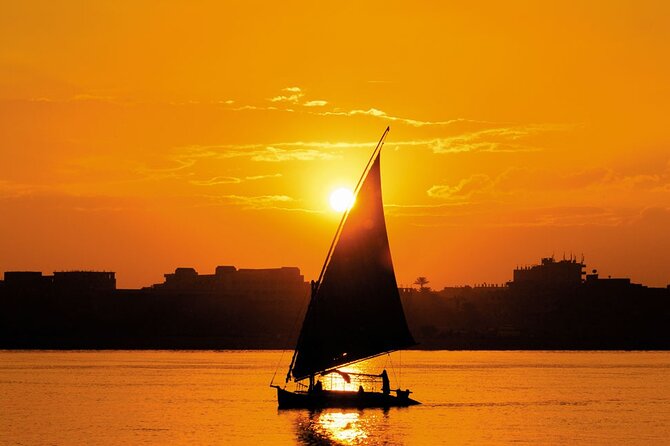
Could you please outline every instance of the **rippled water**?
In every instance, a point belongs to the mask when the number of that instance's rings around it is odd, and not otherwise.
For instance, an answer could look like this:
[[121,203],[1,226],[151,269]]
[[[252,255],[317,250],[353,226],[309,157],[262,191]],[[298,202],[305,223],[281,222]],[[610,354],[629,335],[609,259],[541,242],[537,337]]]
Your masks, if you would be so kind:
[[[658,444],[670,442],[670,352],[407,352],[376,360],[370,370],[388,369],[393,388],[400,379],[403,388],[410,387],[422,405],[403,409],[327,410],[311,413],[303,410],[277,411],[274,389],[267,387],[280,357],[280,352],[175,352],[122,351],[116,352],[0,352],[0,445],[61,445],[270,444],[274,445],[473,444]],[[283,376],[290,355],[285,354],[277,376]],[[402,375],[397,367],[402,359]]]

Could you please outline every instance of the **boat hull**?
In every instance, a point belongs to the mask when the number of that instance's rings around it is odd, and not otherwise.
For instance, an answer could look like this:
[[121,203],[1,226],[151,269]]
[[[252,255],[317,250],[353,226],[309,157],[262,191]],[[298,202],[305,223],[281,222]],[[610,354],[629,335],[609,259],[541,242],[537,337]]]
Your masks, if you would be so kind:
[[330,408],[376,408],[405,407],[420,404],[419,402],[407,397],[402,397],[375,392],[361,392],[324,390],[319,392],[291,392],[279,387],[274,387],[277,389],[278,409],[307,409]]

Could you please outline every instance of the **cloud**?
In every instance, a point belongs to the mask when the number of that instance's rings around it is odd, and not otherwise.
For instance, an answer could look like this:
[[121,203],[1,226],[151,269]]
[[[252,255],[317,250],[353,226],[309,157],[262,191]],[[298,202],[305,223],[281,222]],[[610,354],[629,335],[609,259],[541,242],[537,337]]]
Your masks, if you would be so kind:
[[533,169],[513,167],[494,177],[479,173],[460,180],[457,184],[437,184],[428,189],[427,194],[433,198],[448,200],[471,200],[476,194],[479,199],[498,199],[504,196],[516,196],[519,192],[544,194],[550,191],[568,192],[598,186],[609,182],[613,175],[612,171],[604,168],[586,169],[574,172],[561,173],[551,169]]
[[303,106],[308,107],[320,107],[324,106],[328,104],[328,102],[324,100],[312,100],[304,103]]
[[104,103],[114,105],[123,105],[121,106],[135,105],[135,102],[124,99],[115,96],[104,94],[78,93],[66,98],[36,97],[27,99],[28,102],[59,103],[91,102]]
[[252,161],[279,162],[295,160],[301,161],[324,160],[332,160],[336,156],[313,149],[289,150],[270,146],[261,151],[260,151],[251,156]]
[[[352,148],[373,148],[377,141],[356,142],[310,141],[292,141],[288,142],[213,145],[201,146],[188,146],[175,149],[178,153],[172,157],[178,165],[169,169],[162,169],[163,173],[182,170],[192,167],[198,160],[207,158],[216,159],[245,158],[258,162],[308,161],[321,160],[331,160],[341,157],[340,151]],[[438,154],[470,152],[525,152],[542,150],[527,143],[524,138],[546,131],[556,131],[570,127],[554,124],[536,124],[524,126],[492,128],[439,138],[394,141],[389,144],[393,147],[420,147],[427,148]],[[436,188],[431,193],[445,195],[449,189]],[[381,111],[372,109],[369,113],[375,115],[385,115]],[[461,122],[464,120],[454,120],[453,122]]]
[[279,178],[283,176],[280,172],[276,174],[265,175],[261,175],[249,176],[245,177],[245,180],[257,180],[273,178]]
[[287,96],[283,95],[279,95],[269,99],[269,101],[274,102],[287,102],[296,103],[305,95],[299,94],[295,94]]
[[646,192],[663,193],[668,192],[667,188],[670,183],[670,172],[665,172],[629,175],[604,167],[586,168],[569,172],[559,172],[554,169],[543,168],[539,169],[512,167],[499,175],[495,180],[495,189],[501,192],[514,192],[523,190],[544,191],[564,191],[589,190],[600,193],[605,196],[619,195],[625,193],[634,194],[638,192]]
[[248,105],[245,105],[238,107],[230,109],[230,110],[237,111],[252,110],[261,111],[290,111],[286,109],[282,109],[274,106],[260,106]]
[[227,199],[234,202],[244,204],[263,204],[281,202],[291,202],[295,200],[287,195],[273,195],[251,196],[229,195],[224,195],[219,198]]
[[490,190],[494,183],[488,175],[480,174],[476,174],[462,180],[456,186],[442,185],[436,185],[431,187],[427,192],[429,196],[434,198],[449,199],[455,198],[460,199],[470,198],[474,193],[483,191],[484,190]]
[[287,195],[264,195],[256,196],[234,195],[219,195],[215,196],[211,195],[204,197],[210,200],[209,206],[214,205],[238,206],[245,210],[275,210],[293,212],[318,213],[323,213],[323,211],[318,211],[296,207],[297,200]]
[[339,158],[339,154],[333,152],[344,148],[361,146],[374,147],[374,143],[342,143],[320,142],[305,142],[299,141],[284,143],[274,143],[270,145],[260,144],[254,144],[195,146],[189,146],[177,148],[177,153],[171,158],[180,165],[166,171],[180,170],[194,165],[200,159],[217,159],[248,158],[253,161],[264,162],[331,160]]
[[[427,195],[440,203],[462,204],[470,220],[463,224],[480,224],[485,221],[494,226],[586,226],[590,225],[617,226],[630,223],[639,217],[641,210],[647,208],[652,209],[660,203],[670,202],[670,172],[626,175],[604,167],[585,168],[575,171],[558,171],[552,168],[532,169],[513,167],[496,176],[492,176],[481,173],[472,175],[450,184],[435,184],[427,190]],[[415,213],[401,210],[395,215],[434,218],[446,217],[453,220],[453,207],[445,207],[441,209],[417,208]],[[545,206],[554,202],[557,206]]]
[[243,178],[223,176],[217,176],[207,180],[191,180],[190,183],[199,186],[211,186],[227,184],[237,184],[241,183],[245,181],[253,181],[271,178],[277,178],[282,177],[282,174],[278,173],[277,174],[267,175],[263,175],[247,176]]
[[600,184],[610,182],[615,173],[609,169],[602,167],[583,169],[572,172],[558,172],[553,169],[532,169],[528,168],[512,167],[503,172],[496,178],[495,182],[497,190],[505,192],[511,192],[530,189],[547,191],[552,190],[561,190],[563,191],[581,189]]
[[287,87],[282,89],[283,93],[284,92],[288,94],[284,94],[278,95],[268,99],[271,102],[281,102],[298,103],[302,97],[306,96],[299,87]]
[[610,227],[628,224],[638,213],[628,209],[603,206],[583,205],[561,206],[512,206],[508,203],[494,202],[485,203],[477,202],[453,202],[448,205],[437,208],[424,208],[419,205],[415,209],[402,207],[390,213],[393,217],[402,218],[407,218],[412,225],[436,227],[557,227],[594,226]]
[[522,142],[526,138],[542,133],[552,131],[563,131],[573,127],[569,125],[555,124],[533,124],[524,126],[492,128],[436,139],[431,142],[430,146],[434,153],[490,152],[510,152],[537,151],[541,149]]
[[242,179],[235,177],[217,176],[207,180],[191,180],[190,183],[195,185],[202,186],[210,186],[226,184],[238,184],[242,182]]
[[[374,107],[364,109],[359,109],[345,110],[337,108],[331,111],[325,111],[319,112],[313,111],[308,113],[319,116],[369,116],[392,122],[396,122],[406,124],[415,127],[440,126],[446,126],[459,123],[490,124],[501,124],[488,121],[459,118],[447,120],[438,120],[434,121],[417,119],[392,115],[384,111]],[[284,87],[279,94],[267,99],[268,101],[278,104],[298,104],[301,99],[305,97],[305,92],[299,87]],[[293,112],[296,110],[274,106],[267,107],[252,105],[244,105],[230,110],[236,111],[247,110],[269,110]],[[322,99],[304,101],[303,106],[308,108],[328,106],[329,101]],[[384,83],[388,81],[367,81],[374,83]]]
[[552,226],[557,227],[592,226],[618,226],[627,223],[630,218],[629,212],[621,209],[614,209],[606,207],[590,206],[556,206],[550,207],[531,208],[520,210],[511,215],[507,215],[504,220],[499,223],[503,226]]
[[490,123],[486,121],[471,120],[461,118],[443,121],[431,121],[414,119],[401,117],[390,115],[383,111],[375,108],[368,108],[370,109],[339,110],[320,112],[311,112],[314,114],[322,116],[359,116],[359,115],[376,117],[387,121],[404,123],[415,127],[434,126],[444,126],[462,122],[483,123]]
[[646,225],[651,224],[659,228],[667,228],[670,224],[670,207],[656,206],[649,206],[641,210],[630,222],[632,225]]
[[[265,144],[256,143],[248,144],[230,144],[182,147],[175,149],[179,152],[173,158],[179,165],[162,171],[173,171],[182,170],[192,166],[200,159],[211,158],[215,159],[246,158],[259,162],[268,162],[330,160],[341,157],[338,151],[355,148],[373,148],[377,141],[356,142],[310,141],[292,141],[290,142],[277,142]],[[484,135],[503,135],[510,138],[518,138],[523,134],[527,134],[523,130],[502,128],[442,138],[395,141],[388,144],[394,147],[425,147],[438,154],[471,151],[532,151],[540,149],[524,145],[520,143],[515,144],[489,141],[483,141]]]
[[255,196],[233,195],[222,195],[220,196],[206,196],[210,201],[210,205],[231,205],[238,206],[245,210],[251,210],[255,211],[262,210],[274,210],[288,212],[297,212],[313,214],[323,214],[324,210],[318,210],[302,208],[297,206],[298,200],[286,195],[265,195]]
[[[435,121],[423,120],[394,116],[376,108],[371,108],[367,109],[358,109],[348,110],[336,109],[332,111],[327,111],[319,112],[313,111],[308,113],[318,116],[369,116],[379,118],[387,121],[407,124],[414,127],[437,126],[445,126],[460,123],[493,124],[492,122],[460,118],[449,120]],[[267,99],[270,102],[278,104],[298,104],[305,95],[298,87],[289,87],[282,90],[286,94],[280,94]],[[242,106],[229,109],[233,111],[242,111],[246,110],[259,111],[271,110],[276,111],[295,112],[290,108],[284,108],[277,106],[242,105]],[[330,103],[326,100],[321,99],[317,100],[310,100],[303,103],[304,107],[312,108],[325,106]],[[232,104],[232,102],[225,101],[226,104]]]

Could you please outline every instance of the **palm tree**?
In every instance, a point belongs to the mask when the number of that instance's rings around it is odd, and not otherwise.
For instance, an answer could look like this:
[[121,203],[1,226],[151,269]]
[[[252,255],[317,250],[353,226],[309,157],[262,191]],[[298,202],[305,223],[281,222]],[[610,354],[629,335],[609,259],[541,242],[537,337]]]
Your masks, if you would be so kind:
[[424,291],[429,290],[429,287],[425,287],[429,282],[427,278],[422,276],[420,276],[415,280],[414,285],[418,285],[419,287],[419,291],[423,292]]

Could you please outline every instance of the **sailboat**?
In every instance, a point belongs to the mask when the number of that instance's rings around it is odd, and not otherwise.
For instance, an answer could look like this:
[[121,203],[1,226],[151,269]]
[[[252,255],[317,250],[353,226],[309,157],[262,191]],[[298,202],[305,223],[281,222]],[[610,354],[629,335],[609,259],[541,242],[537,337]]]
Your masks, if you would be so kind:
[[[380,154],[390,128],[386,127],[356,187],[354,205],[343,216],[327,255],[318,280],[312,283],[310,300],[286,378],[284,386],[270,384],[277,389],[278,408],[354,408],[411,406],[420,403],[410,398],[410,390],[392,390],[386,369],[379,373],[358,373],[341,369],[371,358],[415,345],[407,325],[400,298],[392,262],[386,228],[381,189]],[[353,389],[327,387],[335,376],[339,382],[354,383]],[[292,378],[297,388],[293,391],[285,389]]]

